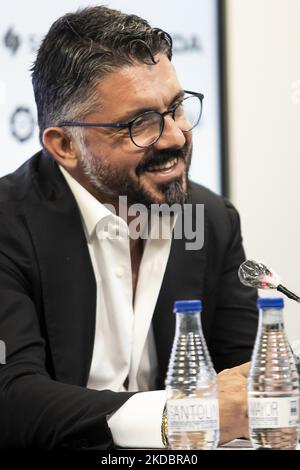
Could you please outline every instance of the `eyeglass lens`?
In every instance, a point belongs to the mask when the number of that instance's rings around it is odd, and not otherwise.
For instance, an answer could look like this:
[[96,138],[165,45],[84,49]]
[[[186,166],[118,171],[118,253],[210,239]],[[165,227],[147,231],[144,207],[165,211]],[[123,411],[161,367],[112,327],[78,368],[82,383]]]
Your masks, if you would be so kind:
[[[137,146],[144,147],[150,146],[158,140],[161,134],[163,127],[163,116],[154,111],[140,116],[132,122],[131,131],[131,137],[133,141]],[[200,99],[196,96],[187,96],[176,108],[173,115],[175,122],[182,131],[186,132],[191,130],[196,127],[200,120],[202,109],[202,104]]]
[[156,112],[149,112],[137,118],[133,123],[131,129],[131,137],[134,142],[137,146],[144,147],[149,146],[155,142],[161,134],[163,123],[163,119],[161,115]]

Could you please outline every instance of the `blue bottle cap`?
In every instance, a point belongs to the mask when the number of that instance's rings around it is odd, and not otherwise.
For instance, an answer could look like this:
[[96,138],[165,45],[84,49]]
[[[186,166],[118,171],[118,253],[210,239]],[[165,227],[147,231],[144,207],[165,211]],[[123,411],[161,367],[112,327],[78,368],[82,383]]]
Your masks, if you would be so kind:
[[174,304],[174,313],[183,312],[187,313],[190,312],[201,311],[202,309],[202,304],[201,300],[183,300],[181,301],[175,301]]
[[278,298],[258,298],[257,303],[257,307],[261,309],[266,308],[275,308],[282,309],[284,306],[284,302],[283,298],[282,298],[276,297]]

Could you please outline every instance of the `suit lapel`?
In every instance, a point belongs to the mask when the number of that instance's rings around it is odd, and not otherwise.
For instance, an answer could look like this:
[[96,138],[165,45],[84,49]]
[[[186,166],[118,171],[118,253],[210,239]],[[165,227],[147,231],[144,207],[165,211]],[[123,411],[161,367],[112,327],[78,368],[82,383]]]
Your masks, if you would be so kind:
[[[42,285],[45,316],[49,343],[56,379],[64,382],[85,385],[87,381],[92,357],[95,325],[96,293],[96,285],[85,236],[76,203],[57,166],[43,156],[37,171],[33,173],[33,185],[35,186],[30,204],[26,206],[25,213],[35,249],[39,267]],[[36,190],[40,197],[36,199]]]

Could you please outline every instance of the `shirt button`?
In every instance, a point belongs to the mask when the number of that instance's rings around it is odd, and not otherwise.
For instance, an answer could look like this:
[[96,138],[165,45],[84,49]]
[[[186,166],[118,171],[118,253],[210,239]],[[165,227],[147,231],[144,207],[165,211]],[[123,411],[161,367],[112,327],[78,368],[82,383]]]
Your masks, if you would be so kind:
[[119,278],[121,278],[124,274],[124,268],[122,267],[118,267],[115,271],[116,276]]

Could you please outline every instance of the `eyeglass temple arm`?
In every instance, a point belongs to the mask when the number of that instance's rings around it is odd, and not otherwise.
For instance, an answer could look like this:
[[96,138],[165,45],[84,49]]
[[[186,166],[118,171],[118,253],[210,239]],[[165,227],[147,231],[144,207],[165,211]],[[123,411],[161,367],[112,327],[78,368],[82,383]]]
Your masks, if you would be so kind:
[[123,128],[127,127],[127,125],[119,123],[114,124],[110,123],[87,123],[75,121],[62,121],[57,124],[58,127],[102,127],[119,128]]
[[185,93],[188,93],[198,97],[202,100],[204,99],[204,95],[201,93],[196,92],[187,90],[184,90]]

